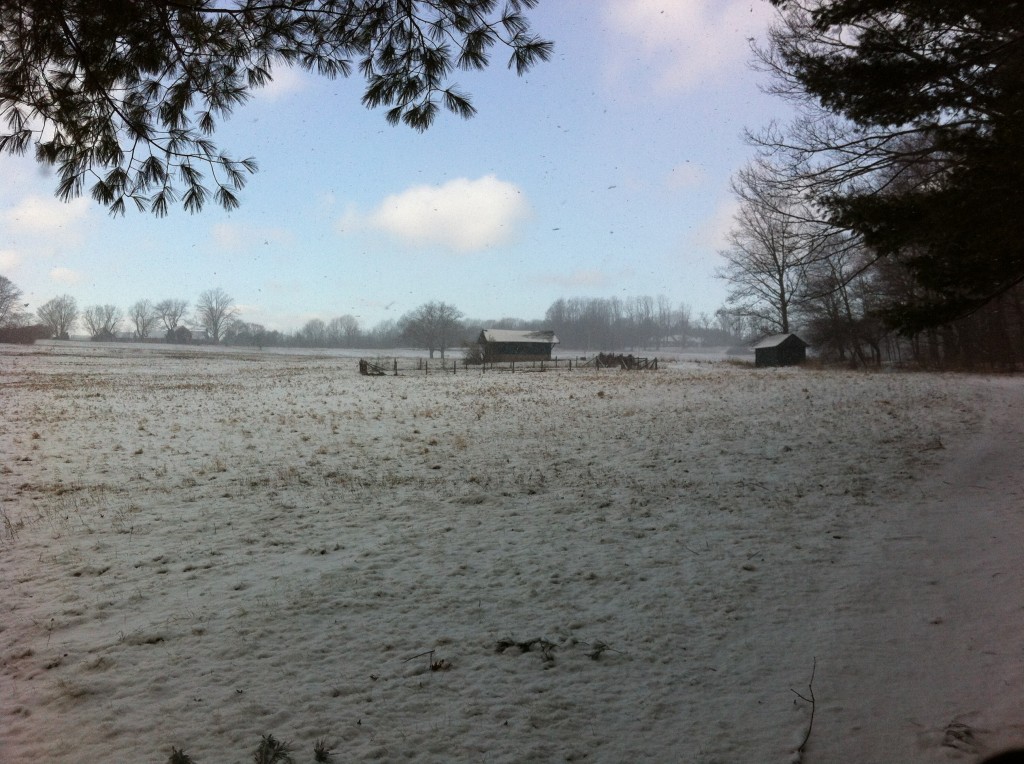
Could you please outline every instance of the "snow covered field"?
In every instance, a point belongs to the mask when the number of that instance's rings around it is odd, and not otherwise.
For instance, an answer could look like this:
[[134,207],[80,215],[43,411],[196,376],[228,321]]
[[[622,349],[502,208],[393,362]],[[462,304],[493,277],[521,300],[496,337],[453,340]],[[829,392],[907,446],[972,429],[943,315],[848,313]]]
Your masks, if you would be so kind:
[[498,762],[967,762],[1024,738],[1024,378],[755,369],[720,363],[675,363],[656,371],[360,377],[352,358],[75,345],[0,349],[0,758],[1,762],[166,762],[174,745],[202,764],[249,761],[262,734],[292,742],[297,762],[312,762],[314,741],[325,738],[337,761]]

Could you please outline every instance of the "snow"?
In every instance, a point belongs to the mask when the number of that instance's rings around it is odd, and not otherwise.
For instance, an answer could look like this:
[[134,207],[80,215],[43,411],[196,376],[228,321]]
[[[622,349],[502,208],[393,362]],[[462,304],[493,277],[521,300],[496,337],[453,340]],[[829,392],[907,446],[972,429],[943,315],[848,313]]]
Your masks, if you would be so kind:
[[248,761],[262,734],[292,742],[299,761],[312,761],[313,742],[324,737],[339,761],[964,762],[1024,740],[1024,469],[1024,378],[752,368],[742,364],[676,361],[655,372],[592,371],[361,377],[351,357],[53,344],[0,352],[0,762],[166,761],[173,745],[202,763]]

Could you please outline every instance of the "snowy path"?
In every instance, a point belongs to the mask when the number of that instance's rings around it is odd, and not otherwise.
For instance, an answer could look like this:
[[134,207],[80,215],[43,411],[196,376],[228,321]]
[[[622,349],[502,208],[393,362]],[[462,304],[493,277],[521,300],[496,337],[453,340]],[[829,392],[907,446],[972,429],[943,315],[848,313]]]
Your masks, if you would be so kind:
[[1024,741],[1024,544],[1024,397],[1018,380],[996,378],[978,383],[1001,387],[1006,409],[990,412],[975,440],[958,446],[949,443],[937,482],[919,481],[920,501],[906,501],[904,516],[894,516],[877,542],[877,559],[863,570],[865,577],[846,602],[837,600],[837,613],[825,619],[834,630],[832,643],[818,656],[816,716],[805,762],[858,761],[866,764],[892,762],[974,761],[986,754]]

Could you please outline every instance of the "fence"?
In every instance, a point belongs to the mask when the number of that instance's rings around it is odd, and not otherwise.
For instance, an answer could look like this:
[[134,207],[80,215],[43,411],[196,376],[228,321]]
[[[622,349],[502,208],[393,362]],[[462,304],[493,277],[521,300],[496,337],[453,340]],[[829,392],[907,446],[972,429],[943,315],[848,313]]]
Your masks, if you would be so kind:
[[372,376],[395,376],[415,374],[436,374],[483,373],[496,372],[515,373],[557,371],[570,371],[581,366],[581,362],[570,359],[553,359],[541,361],[512,361],[477,363],[467,363],[464,359],[452,360],[440,360],[420,358],[378,358],[373,360],[359,359],[359,370],[361,374]]
[[464,359],[450,360],[419,358],[395,358],[359,359],[359,370],[361,374],[371,376],[385,376],[474,373],[521,373],[593,369],[656,370],[658,366],[658,358],[653,359],[607,354],[601,354],[588,360],[562,359],[557,358],[539,361],[506,361],[479,363],[467,363]]

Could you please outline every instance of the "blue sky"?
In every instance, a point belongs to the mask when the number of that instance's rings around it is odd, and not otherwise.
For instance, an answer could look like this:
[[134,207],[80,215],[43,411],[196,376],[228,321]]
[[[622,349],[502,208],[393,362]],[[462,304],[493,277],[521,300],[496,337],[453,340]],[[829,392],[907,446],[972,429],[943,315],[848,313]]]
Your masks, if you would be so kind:
[[242,319],[290,332],[312,319],[354,314],[365,329],[433,299],[452,303],[473,319],[540,318],[557,297],[666,296],[700,314],[722,306],[727,289],[713,274],[734,207],[728,189],[730,177],[752,154],[741,133],[787,115],[785,104],[758,91],[764,80],[749,69],[748,37],[762,38],[774,12],[766,0],[596,0],[584,3],[544,0],[531,15],[534,31],[556,42],[554,58],[520,78],[506,68],[503,51],[488,71],[453,77],[472,97],[479,114],[469,121],[444,113],[425,134],[386,124],[383,112],[361,107],[362,80],[327,80],[287,69],[221,126],[214,139],[234,157],[255,156],[261,168],[241,194],[241,208],[228,214],[212,205],[196,216],[177,208],[163,220],[132,212],[117,219],[86,197],[66,205],[53,198],[54,178],[28,159],[0,155],[0,272],[22,289],[31,310],[58,294],[72,294],[81,306],[115,304],[125,309],[139,298],[195,300],[204,289],[221,287],[238,302]]

